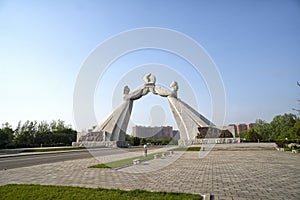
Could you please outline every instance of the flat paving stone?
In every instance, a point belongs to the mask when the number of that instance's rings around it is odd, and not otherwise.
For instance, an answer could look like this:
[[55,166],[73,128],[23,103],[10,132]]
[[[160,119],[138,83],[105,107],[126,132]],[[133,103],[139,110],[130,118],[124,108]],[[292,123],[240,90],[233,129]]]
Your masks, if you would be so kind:
[[239,144],[237,145],[227,144],[227,146],[221,145],[216,145],[217,149],[210,152],[203,158],[199,158],[199,152],[185,152],[181,154],[175,151],[174,155],[168,156],[164,159],[155,159],[142,164],[118,170],[108,169],[94,169],[86,167],[100,163],[96,158],[76,160],[5,170],[0,170],[0,185],[11,184],[33,184],[56,185],[66,185],[99,188],[116,188],[128,190],[137,189],[141,189],[151,191],[161,191],[182,192],[200,194],[209,193],[216,199],[300,199],[300,154],[295,154],[273,150],[270,148],[270,144],[266,145],[267,148],[258,148],[253,144]]

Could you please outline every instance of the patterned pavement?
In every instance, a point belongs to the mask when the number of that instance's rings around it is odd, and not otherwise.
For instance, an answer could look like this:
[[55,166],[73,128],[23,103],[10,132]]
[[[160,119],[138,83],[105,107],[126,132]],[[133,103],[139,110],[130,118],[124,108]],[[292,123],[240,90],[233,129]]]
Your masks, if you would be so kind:
[[107,169],[92,169],[86,167],[100,163],[96,158],[60,162],[6,170],[0,170],[0,185],[10,184],[14,183],[25,184],[66,185],[99,188],[116,188],[128,190],[136,189],[140,189],[152,191],[164,191],[194,193],[198,194],[210,193],[215,200],[230,199],[300,199],[300,154],[293,154],[289,152],[282,152],[274,150],[270,144],[263,145],[255,144],[229,144],[225,145],[218,145],[204,158],[199,159],[199,152],[184,152],[182,155],[178,152],[163,159],[156,159],[137,165],[117,170]]

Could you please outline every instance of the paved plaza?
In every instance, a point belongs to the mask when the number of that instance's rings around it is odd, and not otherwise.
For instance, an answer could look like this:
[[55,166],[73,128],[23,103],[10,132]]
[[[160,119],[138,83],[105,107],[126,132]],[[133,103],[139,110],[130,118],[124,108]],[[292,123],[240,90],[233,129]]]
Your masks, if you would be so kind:
[[[17,183],[28,184],[65,185],[99,188],[118,188],[127,190],[140,189],[151,191],[163,191],[210,194],[216,199],[300,199],[300,154],[295,154],[273,150],[273,144],[228,144],[226,145],[217,145],[206,157],[199,159],[199,152],[184,152],[181,156],[179,152],[175,152],[175,154],[164,159],[153,160],[137,165],[117,170],[107,169],[94,169],[86,167],[99,163],[99,161],[93,158],[53,163],[0,171],[0,185]],[[163,165],[163,167],[154,168]],[[151,171],[151,168],[156,169]]]

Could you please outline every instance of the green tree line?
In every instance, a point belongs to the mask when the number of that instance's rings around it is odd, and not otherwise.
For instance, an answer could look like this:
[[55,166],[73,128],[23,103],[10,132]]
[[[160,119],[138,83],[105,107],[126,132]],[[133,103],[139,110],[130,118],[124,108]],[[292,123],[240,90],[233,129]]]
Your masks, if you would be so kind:
[[282,114],[284,115],[279,115],[274,117],[272,121],[269,124],[265,121],[260,119],[256,120],[256,125],[251,129],[244,131],[242,131],[239,135],[239,137],[244,138],[247,140],[245,141],[253,142],[262,141],[266,142],[270,141],[287,140],[292,140],[299,141],[300,139],[300,120],[296,115],[292,114]]
[[71,145],[75,140],[76,142],[77,132],[72,129],[70,125],[65,125],[65,122],[61,120],[54,120],[49,123],[45,121],[38,122],[36,121],[30,121],[28,120],[23,123],[20,121],[15,129],[8,123],[2,124],[2,127],[0,129],[0,148],[16,148],[29,147],[50,146],[64,146]]

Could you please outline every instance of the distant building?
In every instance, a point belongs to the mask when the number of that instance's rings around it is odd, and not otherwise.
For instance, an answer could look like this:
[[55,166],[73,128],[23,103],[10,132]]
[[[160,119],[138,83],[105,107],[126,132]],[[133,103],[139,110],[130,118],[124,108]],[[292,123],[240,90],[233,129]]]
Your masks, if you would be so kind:
[[238,133],[241,133],[243,131],[248,130],[248,125],[246,124],[239,124],[237,125]]
[[165,138],[163,137],[169,138],[174,136],[173,132],[173,128],[170,126],[152,127],[138,126],[134,126],[132,131],[132,135],[135,137],[146,138],[151,138],[158,139]]
[[228,126],[233,126],[235,130],[235,133],[238,134],[239,134],[243,131],[254,128],[255,127],[255,123],[251,123],[247,124],[244,123],[240,124],[231,124]]
[[250,129],[254,128],[256,124],[254,123],[249,123],[248,125],[248,129]]

